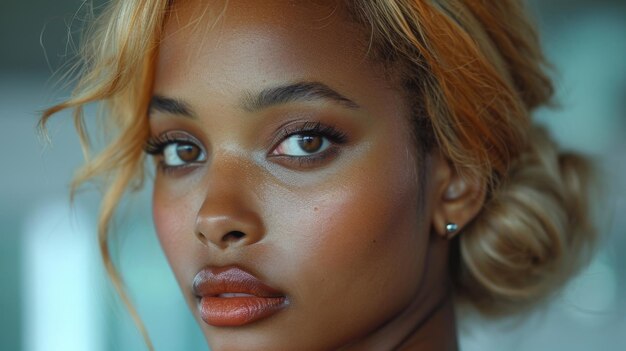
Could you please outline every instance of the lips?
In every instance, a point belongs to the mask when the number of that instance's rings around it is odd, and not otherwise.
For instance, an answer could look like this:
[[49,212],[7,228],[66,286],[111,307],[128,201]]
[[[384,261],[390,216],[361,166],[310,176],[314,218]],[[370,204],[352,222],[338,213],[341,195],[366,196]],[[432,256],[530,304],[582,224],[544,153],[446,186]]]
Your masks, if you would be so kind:
[[287,304],[287,299],[283,293],[265,284],[251,274],[237,267],[215,268],[207,267],[198,272],[193,281],[193,292],[199,299],[198,310],[203,321],[210,325],[218,327],[232,327],[246,325],[269,317],[281,311]]

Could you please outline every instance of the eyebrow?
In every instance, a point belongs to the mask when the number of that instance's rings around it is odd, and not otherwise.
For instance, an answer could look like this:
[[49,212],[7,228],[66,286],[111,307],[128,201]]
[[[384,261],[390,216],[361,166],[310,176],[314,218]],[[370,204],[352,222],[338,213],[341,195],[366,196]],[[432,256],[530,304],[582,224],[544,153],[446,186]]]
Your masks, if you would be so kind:
[[[274,106],[284,104],[291,102],[306,101],[329,100],[337,103],[349,109],[357,109],[361,107],[358,104],[322,83],[316,82],[299,82],[290,84],[268,88],[256,93],[248,92],[244,94],[240,104],[242,109],[248,112],[253,112]],[[156,111],[193,118],[196,118],[195,114],[189,105],[182,100],[158,95],[154,95],[151,99],[149,106],[149,112]]]
[[187,117],[195,118],[195,115],[190,107],[183,101],[179,99],[166,97],[158,95],[154,95],[151,99],[149,106],[149,112],[157,111],[177,115],[181,115]]
[[326,85],[318,82],[298,82],[290,84],[265,89],[258,93],[246,93],[241,102],[241,107],[248,112],[252,112],[264,109],[272,106],[294,102],[305,101],[328,100],[333,101],[350,109],[359,109],[359,105]]

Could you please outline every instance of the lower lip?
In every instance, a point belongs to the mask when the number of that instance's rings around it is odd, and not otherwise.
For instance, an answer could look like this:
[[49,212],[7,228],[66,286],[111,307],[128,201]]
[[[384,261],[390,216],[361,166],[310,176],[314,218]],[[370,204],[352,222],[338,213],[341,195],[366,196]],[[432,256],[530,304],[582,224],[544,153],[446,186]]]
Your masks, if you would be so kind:
[[281,310],[286,306],[286,297],[258,297],[254,296],[238,297],[211,297],[207,296],[200,299],[199,310],[201,317],[207,324],[218,327],[233,327],[246,325],[269,317],[275,314]]

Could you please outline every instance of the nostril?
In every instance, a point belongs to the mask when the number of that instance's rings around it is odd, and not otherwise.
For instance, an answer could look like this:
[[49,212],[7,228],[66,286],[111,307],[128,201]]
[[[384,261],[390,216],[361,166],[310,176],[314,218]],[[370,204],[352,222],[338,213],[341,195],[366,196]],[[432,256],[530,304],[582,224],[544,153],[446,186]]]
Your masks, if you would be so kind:
[[201,232],[197,232],[196,235],[199,241],[206,245],[208,240],[206,236]]
[[237,241],[244,237],[245,237],[245,233],[244,233],[240,231],[233,231],[229,232],[222,237],[222,241],[227,242],[232,242]]

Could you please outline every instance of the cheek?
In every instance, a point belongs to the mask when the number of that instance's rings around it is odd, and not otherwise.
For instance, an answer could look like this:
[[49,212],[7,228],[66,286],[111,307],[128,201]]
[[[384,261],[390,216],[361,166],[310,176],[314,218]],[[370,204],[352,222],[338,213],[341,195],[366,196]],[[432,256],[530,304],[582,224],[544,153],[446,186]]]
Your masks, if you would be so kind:
[[318,198],[313,207],[303,205],[303,210],[293,214],[298,220],[295,224],[302,234],[298,239],[300,260],[306,261],[310,267],[326,267],[321,271],[337,273],[340,277],[338,284],[346,276],[369,276],[366,280],[379,279],[385,280],[396,273],[402,273],[408,267],[414,267],[427,238],[426,227],[418,214],[416,191],[412,186],[404,186],[405,191],[401,196],[384,185],[372,183],[370,179],[354,179],[350,187],[328,191]]
[[163,250],[176,275],[179,275],[180,266],[190,259],[190,252],[186,247],[194,237],[194,227],[197,210],[195,204],[201,199],[196,199],[197,195],[185,191],[177,192],[170,187],[166,186],[164,181],[158,175],[154,185],[153,196],[153,219],[157,235]]
[[404,275],[408,268],[417,275],[418,266],[424,256],[428,235],[428,216],[419,205],[419,189],[416,171],[415,160],[404,152],[397,152],[406,148],[399,135],[392,135],[395,143],[378,143],[368,152],[366,157],[347,169],[347,173],[334,184],[324,184],[326,190],[320,189],[317,205],[311,210],[295,218],[301,218],[302,227],[311,229],[305,237],[311,247],[315,248],[318,264],[326,265],[335,270],[357,277],[363,277],[364,281],[379,279],[378,283],[392,279],[403,280],[397,275]]
[[282,213],[275,220],[278,236],[273,239],[282,247],[282,255],[277,255],[276,260],[289,263],[290,285],[295,301],[315,301],[315,303],[301,305],[305,319],[317,320],[322,327],[326,321],[332,321],[344,335],[354,335],[382,322],[405,308],[415,294],[421,281],[429,236],[427,214],[420,212],[418,186],[411,164],[387,154],[387,161],[365,163],[350,169],[355,171],[309,190],[300,196],[282,202],[289,204],[274,213]]
[[186,226],[188,221],[183,218],[185,217],[180,215],[182,211],[178,209],[176,202],[166,196],[165,191],[161,190],[157,180],[153,193],[153,214],[155,229],[162,246],[167,253],[168,249],[174,245],[178,239],[179,235],[173,235],[177,229],[180,230]]
[[395,196],[386,192],[380,184],[358,185],[353,183],[350,188],[328,189],[320,196],[294,210],[290,217],[296,219],[293,224],[294,228],[287,232],[299,231],[298,242],[308,254],[304,253],[304,257],[310,256],[311,259],[320,261],[324,264],[350,266],[346,261],[355,258],[374,260],[390,254],[391,250],[413,245],[411,242],[423,236],[416,235],[419,227],[415,197],[411,195]]

